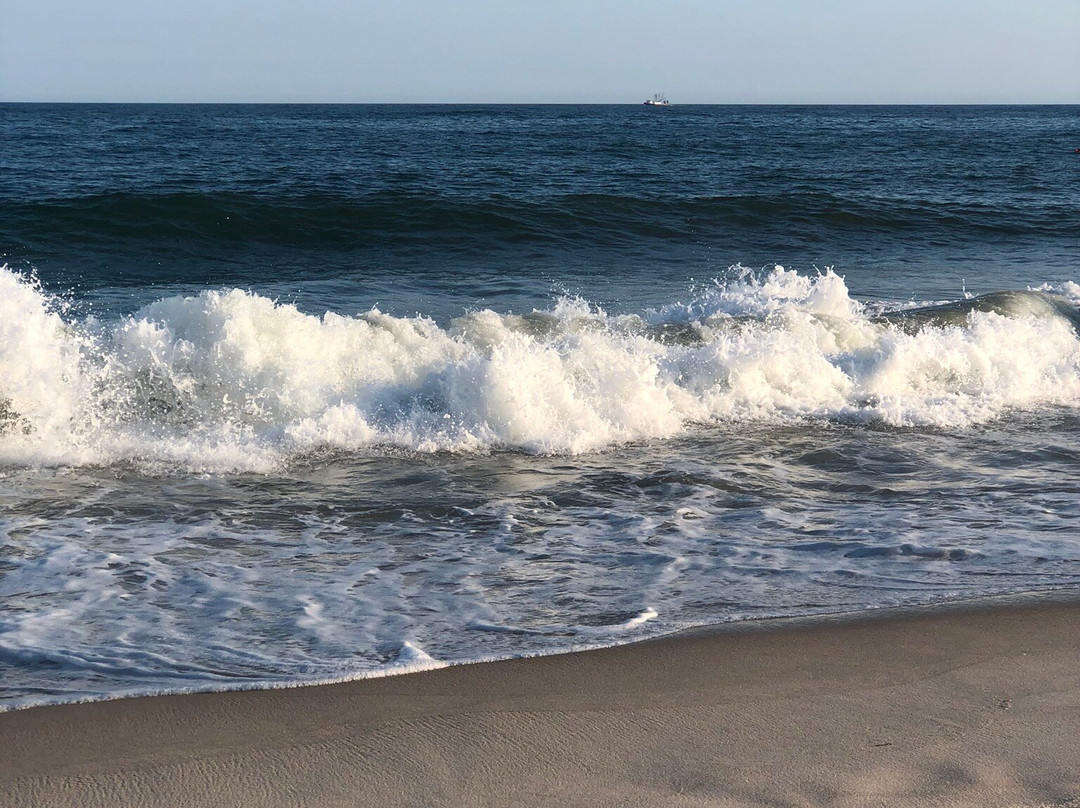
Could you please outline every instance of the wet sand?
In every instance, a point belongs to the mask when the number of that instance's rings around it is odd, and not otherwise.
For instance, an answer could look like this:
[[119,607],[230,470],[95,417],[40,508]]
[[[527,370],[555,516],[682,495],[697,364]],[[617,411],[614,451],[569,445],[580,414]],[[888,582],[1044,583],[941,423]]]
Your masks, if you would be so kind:
[[823,620],[779,620],[705,631],[599,651],[462,666],[403,676],[297,689],[156,697],[0,713],[0,806],[459,806],[1009,806],[1080,805],[1080,604],[1033,601]]

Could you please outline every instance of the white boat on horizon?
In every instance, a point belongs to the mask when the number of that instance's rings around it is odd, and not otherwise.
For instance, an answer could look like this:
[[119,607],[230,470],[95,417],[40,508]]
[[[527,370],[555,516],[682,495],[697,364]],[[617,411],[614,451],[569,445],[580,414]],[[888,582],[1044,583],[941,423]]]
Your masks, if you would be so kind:
[[659,93],[654,95],[652,99],[647,99],[644,103],[644,105],[651,106],[670,106],[671,104],[663,93]]

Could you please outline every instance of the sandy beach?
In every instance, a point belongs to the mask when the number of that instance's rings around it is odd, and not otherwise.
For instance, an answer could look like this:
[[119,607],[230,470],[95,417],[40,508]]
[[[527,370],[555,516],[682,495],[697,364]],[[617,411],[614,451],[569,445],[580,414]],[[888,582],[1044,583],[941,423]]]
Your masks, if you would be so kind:
[[1060,602],[991,602],[919,612],[814,620],[776,620],[708,630],[599,651],[468,665],[409,675],[297,689],[156,697],[29,709],[0,714],[0,797],[4,806],[256,806],[522,805],[903,806],[1060,806],[1080,803],[1080,605]]

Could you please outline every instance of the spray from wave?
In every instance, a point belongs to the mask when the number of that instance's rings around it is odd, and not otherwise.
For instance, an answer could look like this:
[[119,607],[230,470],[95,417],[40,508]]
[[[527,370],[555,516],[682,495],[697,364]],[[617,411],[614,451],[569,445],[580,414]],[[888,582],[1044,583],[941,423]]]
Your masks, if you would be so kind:
[[714,285],[689,301],[634,315],[612,316],[580,299],[561,298],[550,310],[517,315],[475,310],[441,325],[426,317],[398,318],[373,310],[352,317],[331,312],[318,317],[238,288],[163,299],[119,320],[75,319],[32,281],[5,268],[0,271],[0,462],[6,465],[132,463],[155,468],[271,471],[299,454],[325,449],[364,451],[393,447],[419,452],[513,450],[536,453],[581,453],[635,440],[674,436],[694,425],[724,422],[826,419],[897,426],[963,427],[1003,416],[1009,409],[1080,404],[1080,347],[1075,300],[1080,287],[1003,293],[925,308],[867,307],[851,298],[842,278],[830,271],[811,278],[779,267]]

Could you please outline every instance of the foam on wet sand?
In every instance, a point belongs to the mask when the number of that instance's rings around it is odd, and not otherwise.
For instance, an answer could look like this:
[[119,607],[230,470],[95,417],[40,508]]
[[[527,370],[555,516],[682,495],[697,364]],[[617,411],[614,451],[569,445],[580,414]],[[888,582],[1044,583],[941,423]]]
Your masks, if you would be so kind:
[[1027,806],[1080,804],[1080,606],[1075,602],[1010,601],[835,619],[758,622],[590,652],[460,666],[409,675],[298,689],[157,697],[29,709],[0,714],[0,745],[5,751],[0,783],[4,806],[537,805]]

